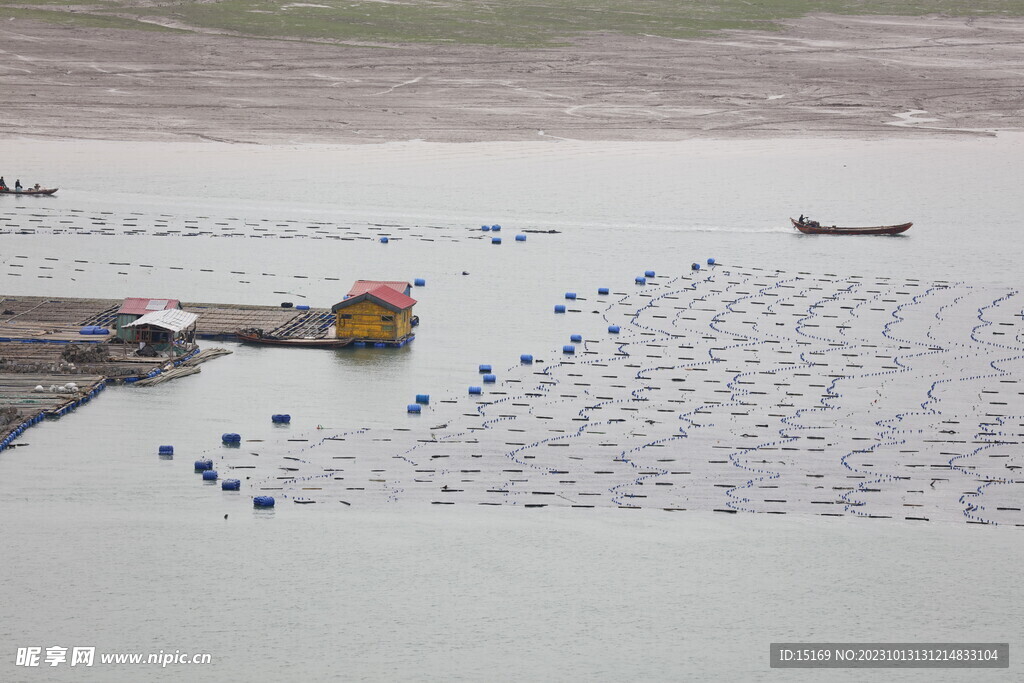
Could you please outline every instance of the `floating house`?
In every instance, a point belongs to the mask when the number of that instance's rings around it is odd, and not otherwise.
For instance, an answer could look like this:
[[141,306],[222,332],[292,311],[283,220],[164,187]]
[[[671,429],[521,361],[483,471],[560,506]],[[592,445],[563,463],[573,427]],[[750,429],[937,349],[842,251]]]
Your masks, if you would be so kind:
[[351,338],[357,342],[380,342],[399,346],[412,339],[413,321],[412,309],[416,301],[408,296],[409,283],[401,282],[365,281],[357,281],[344,300],[334,305],[331,310],[336,315],[335,332],[337,339]]
[[198,315],[178,309],[167,309],[148,313],[131,322],[127,323],[124,328],[133,332],[135,341],[141,350],[148,346],[157,355],[163,355],[171,358],[184,355],[195,349],[195,332]]
[[114,326],[116,333],[116,337],[126,342],[135,342],[138,329],[133,327],[128,327],[128,324],[147,314],[157,311],[181,309],[180,301],[172,299],[155,299],[130,297],[124,299],[121,306],[116,315]]

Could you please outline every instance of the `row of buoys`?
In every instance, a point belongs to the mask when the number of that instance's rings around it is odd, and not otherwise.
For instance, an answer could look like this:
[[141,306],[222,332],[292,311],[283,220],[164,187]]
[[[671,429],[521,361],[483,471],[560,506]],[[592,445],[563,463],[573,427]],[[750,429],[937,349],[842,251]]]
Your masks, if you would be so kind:
[[481,228],[482,231],[490,231],[497,232],[501,230],[501,225],[482,225]]
[[40,412],[40,413],[19,425],[13,430],[2,440],[0,440],[0,451],[5,450],[10,444],[14,440],[24,432],[28,428],[36,424],[44,419],[45,413]]
[[279,424],[289,424],[291,420],[290,414],[273,414],[272,417],[272,423]]

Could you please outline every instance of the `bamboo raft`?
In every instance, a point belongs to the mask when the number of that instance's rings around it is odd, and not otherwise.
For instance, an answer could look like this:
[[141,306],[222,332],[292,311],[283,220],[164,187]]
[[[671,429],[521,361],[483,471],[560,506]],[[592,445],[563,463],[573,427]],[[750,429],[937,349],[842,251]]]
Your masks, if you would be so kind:
[[[37,339],[41,341],[68,342],[103,342],[105,337],[79,335],[80,327],[91,325],[110,327],[122,300],[60,297],[0,296],[0,341],[15,339]],[[182,302],[182,309],[199,315],[196,332],[198,338],[236,340],[238,329],[258,328],[275,337],[288,338],[325,338],[335,319],[330,309],[320,308],[301,310],[276,306]]]

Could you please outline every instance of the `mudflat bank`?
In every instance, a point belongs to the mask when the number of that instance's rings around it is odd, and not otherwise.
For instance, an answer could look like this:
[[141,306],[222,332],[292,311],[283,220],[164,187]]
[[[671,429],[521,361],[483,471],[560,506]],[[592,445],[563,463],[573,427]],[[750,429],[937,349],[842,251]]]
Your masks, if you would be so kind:
[[779,31],[724,31],[696,39],[593,34],[575,37],[568,46],[531,48],[428,44],[360,45],[245,37],[215,33],[63,27],[15,17],[0,28],[0,136],[162,141],[208,139],[244,143],[348,143],[419,139],[448,142],[537,140],[548,137],[593,140],[673,140],[697,137],[790,137],[800,135],[866,138],[936,135],[979,135],[994,130],[1020,129],[1024,120],[1024,94],[1019,87],[1024,33],[1024,20],[1011,18],[885,17],[816,15],[783,22]]

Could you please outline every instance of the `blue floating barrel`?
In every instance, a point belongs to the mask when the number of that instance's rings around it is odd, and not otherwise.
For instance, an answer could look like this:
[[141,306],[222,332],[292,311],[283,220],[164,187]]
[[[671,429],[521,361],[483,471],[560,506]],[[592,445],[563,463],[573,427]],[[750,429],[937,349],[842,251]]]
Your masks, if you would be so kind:
[[291,417],[289,414],[273,414],[272,417],[272,422],[278,424],[286,424],[290,423]]
[[574,292],[566,292],[565,295],[565,299],[572,300],[576,299],[578,295]]
[[639,276],[635,278],[635,283],[641,285],[645,285],[646,283],[646,277],[640,276]]
[[521,363],[526,364],[532,364],[534,360],[532,354],[521,354],[520,359]]
[[609,288],[603,287],[599,288],[598,289],[598,294],[601,295],[608,295],[610,292]]
[[563,348],[563,353],[566,354],[575,354],[575,346],[570,344],[568,345],[564,345]]
[[566,311],[566,306],[562,304],[559,304],[554,306],[554,312],[557,313],[565,313]]
[[611,333],[616,334],[620,332],[620,326],[616,325],[610,325],[608,328],[608,332]]
[[160,445],[158,451],[159,455],[173,455],[174,451],[173,445]]
[[94,326],[86,326],[79,329],[79,334],[84,335],[89,335],[93,334]]
[[575,342],[582,342],[582,335],[578,334],[572,334],[570,337],[570,341]]
[[429,404],[430,397],[426,394],[417,394],[415,399],[417,404]]
[[225,479],[227,480],[222,480],[221,485],[222,490],[227,491],[240,491],[240,480],[236,479]]
[[493,244],[501,244],[502,242],[502,238],[498,237],[492,237],[491,242]]
[[701,270],[700,269],[700,264],[695,262],[691,264],[691,269],[695,271]]
[[418,287],[425,286],[426,282],[424,278],[416,278],[414,281],[414,285]]
[[275,506],[275,499],[271,496],[255,496],[253,500],[254,507],[259,508],[271,508]]
[[708,258],[707,261],[707,265],[715,265],[716,261],[714,258]]
[[492,233],[493,232],[497,232],[501,230],[501,225],[496,224],[491,226]]
[[202,472],[202,477],[204,481],[215,481],[218,479],[218,475],[217,470],[209,469]]
[[222,435],[222,443],[240,443],[241,439],[239,434],[235,433],[226,433]]
[[416,403],[412,404],[407,404],[407,413],[421,413],[421,405]]
[[311,306],[307,305],[301,304],[300,305],[296,305],[295,308],[297,310],[309,310]]
[[98,335],[109,335],[110,331],[106,328],[101,326],[95,326],[93,334]]
[[470,386],[468,389],[468,393],[471,395],[478,395],[482,393],[482,388],[479,386]]
[[481,228],[482,231],[490,231],[491,229],[492,228],[488,225],[482,225]]
[[385,236],[382,236],[379,241],[382,243],[387,243],[389,242],[389,238]]
[[525,234],[520,233],[515,236],[515,240],[520,242],[528,240],[527,239],[527,235]]
[[481,373],[488,373],[492,371],[492,366],[489,364],[482,364],[478,366],[478,371]]
[[484,374],[481,380],[485,383],[496,383],[496,376],[493,374]]
[[656,275],[655,271],[653,270],[649,270],[645,271],[645,276],[648,277],[655,277]]
[[211,470],[213,466],[212,460],[207,459],[205,460],[199,460],[195,461],[194,465],[195,471],[200,472],[204,471]]
[[281,308],[292,308],[293,306],[293,302],[282,302],[280,305]]
[[374,344],[374,348],[384,348],[388,345],[384,342],[375,342]]

